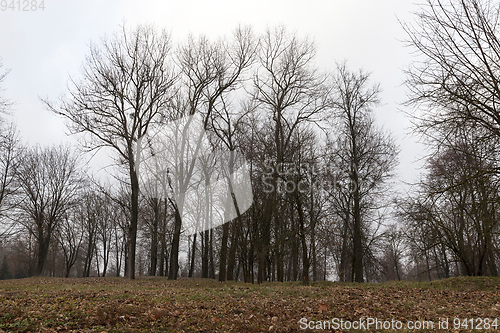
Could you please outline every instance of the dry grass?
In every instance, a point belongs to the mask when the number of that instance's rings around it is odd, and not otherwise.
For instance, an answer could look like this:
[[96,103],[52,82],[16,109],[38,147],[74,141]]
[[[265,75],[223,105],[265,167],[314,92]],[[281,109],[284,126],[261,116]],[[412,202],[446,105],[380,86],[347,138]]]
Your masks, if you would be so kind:
[[[306,288],[297,283],[270,283],[259,285],[229,282],[221,283],[212,280],[188,279],[169,281],[164,278],[141,278],[133,281],[121,278],[93,278],[81,279],[31,278],[29,279],[0,281],[0,331],[11,332],[266,332],[304,332],[317,330],[302,330],[300,320],[305,317],[308,321],[328,321],[334,318],[353,321],[374,318],[381,320],[398,320],[404,323],[417,320],[428,320],[436,323],[442,318],[450,318],[450,329],[454,318],[500,318],[500,278],[457,278],[427,283],[398,282],[379,284],[362,284],[316,283]],[[461,332],[473,331],[469,328],[461,327]]]

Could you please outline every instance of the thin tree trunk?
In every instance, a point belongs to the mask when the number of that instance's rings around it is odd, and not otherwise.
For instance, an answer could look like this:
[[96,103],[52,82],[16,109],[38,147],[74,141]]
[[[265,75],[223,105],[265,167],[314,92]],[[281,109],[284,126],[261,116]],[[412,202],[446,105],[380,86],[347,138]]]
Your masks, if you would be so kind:
[[236,214],[236,218],[231,223],[231,245],[229,251],[229,256],[227,266],[227,280],[234,280],[233,275],[236,258],[236,250],[239,237],[239,226],[241,222],[241,214],[234,190],[234,181],[233,177],[234,169],[234,155],[232,151],[231,153],[229,165],[230,178],[229,185],[230,200],[232,201]]
[[309,261],[307,245],[306,236],[305,223],[305,219],[304,214],[302,208],[302,201],[301,203],[299,192],[295,190],[295,198],[296,204],[299,220],[299,234],[301,242],[302,254],[302,263],[303,267],[302,272],[302,279],[303,285],[309,285]]
[[195,265],[196,246],[197,234],[197,232],[195,232],[193,236],[193,242],[191,252],[191,258],[189,273],[188,277],[193,277]]
[[151,276],[155,276],[157,271],[158,246],[158,228],[160,220],[160,204],[158,198],[152,198],[153,202],[154,218],[152,228],[152,235],[151,246],[150,257],[151,259],[149,275]]
[[[128,263],[127,268],[128,270],[126,275],[130,280],[135,278],[136,247],[137,233],[138,222],[139,190],[139,184],[137,175],[134,164],[130,163],[131,192],[131,220],[129,228],[129,234],[128,238],[129,240]],[[131,146],[128,151],[132,151]],[[134,160],[131,156],[130,161]]]
[[100,267],[98,251],[98,247],[96,246],[94,246],[95,256],[96,260],[96,264],[97,276],[100,277]]
[[352,280],[348,279],[348,261],[349,231],[348,225],[350,218],[350,213],[347,211],[343,226],[342,235],[342,244],[340,257],[339,274],[339,278],[341,282],[352,282]]
[[214,279],[215,279],[215,266],[214,259],[213,240],[213,229],[210,229],[210,233],[209,250],[209,278]]
[[166,198],[164,200],[164,210],[162,216],[162,222],[160,236],[161,249],[160,252],[159,274],[160,276],[164,276],[166,275],[165,271],[166,257],[167,259],[166,253],[167,249],[166,240],[167,216],[167,214],[168,202]]
[[172,280],[176,280],[178,276],[179,263],[178,262],[179,251],[180,239],[181,223],[181,218],[180,213],[177,206],[173,206],[175,207],[174,231],[170,257],[170,265],[169,270],[168,279]]
[[[354,215],[353,238],[353,266],[354,282],[364,283],[363,272],[363,249],[362,240],[361,217],[360,197],[359,188],[359,182],[357,170],[357,161],[355,158],[352,175],[354,186],[355,186],[353,200],[354,198]],[[352,148],[355,152],[356,147]]]
[[[227,280],[237,280],[237,275],[236,278],[233,274],[236,261],[236,252],[238,244],[239,238],[239,231],[240,217],[238,216],[236,220],[232,221],[231,232],[231,244],[229,250],[227,268]],[[239,208],[238,211],[239,214]]]
[[[271,235],[271,230],[272,210],[274,206],[274,200],[270,198],[267,203],[264,209],[264,214],[262,218],[261,229],[261,236],[259,242],[260,244],[258,252],[258,272],[257,281],[259,284],[267,281],[268,273],[267,267],[268,263]],[[273,198],[275,197],[272,195]]]
[[223,282],[224,281],[226,280],[226,267],[227,247],[228,239],[229,227],[229,223],[225,223],[222,227],[223,229],[223,233],[221,246],[220,255],[219,276],[219,281]]
[[209,241],[209,232],[210,231],[206,230],[202,233],[202,278],[208,278],[209,276],[209,258],[208,260],[209,253],[209,249],[208,245]]

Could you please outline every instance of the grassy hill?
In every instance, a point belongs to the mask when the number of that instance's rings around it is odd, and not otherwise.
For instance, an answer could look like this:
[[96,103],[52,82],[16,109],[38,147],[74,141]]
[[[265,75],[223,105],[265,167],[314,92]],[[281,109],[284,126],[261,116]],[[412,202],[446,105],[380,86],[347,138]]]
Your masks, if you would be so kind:
[[[196,279],[183,279],[176,281],[169,281],[164,278],[139,278],[133,281],[121,278],[92,278],[80,279],[36,278],[0,281],[0,331],[13,332],[238,332],[310,332],[328,328],[338,331],[346,331],[353,327],[374,331],[418,331],[485,331],[486,325],[492,329],[500,315],[500,278],[464,278],[460,277],[427,283],[395,282],[376,284],[315,283],[307,288],[297,283],[269,283],[258,285],[231,282],[221,283],[212,280]],[[432,322],[433,327],[410,330],[408,326],[428,325]],[[448,318],[448,329],[439,329],[445,326],[444,318]]]

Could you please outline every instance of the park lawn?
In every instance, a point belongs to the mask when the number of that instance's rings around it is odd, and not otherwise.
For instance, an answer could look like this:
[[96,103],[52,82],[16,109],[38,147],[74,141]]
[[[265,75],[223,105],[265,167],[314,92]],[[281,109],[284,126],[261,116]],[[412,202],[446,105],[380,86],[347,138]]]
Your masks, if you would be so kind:
[[[399,321],[405,325],[410,321],[432,321],[435,329],[413,330],[420,332],[432,331],[455,332],[485,331],[485,318],[500,320],[500,278],[455,278],[431,282],[391,282],[379,284],[366,284],[319,282],[306,287],[298,283],[266,283],[261,285],[231,282],[222,283],[205,279],[181,279],[177,281],[170,281],[162,277],[143,277],[132,280],[106,277],[102,278],[35,278],[0,281],[0,332],[314,332],[322,330],[336,317],[335,323],[360,321],[366,324],[368,319],[391,322]],[[438,322],[447,319],[449,323],[448,329],[438,331]],[[403,329],[379,330],[386,331],[408,332],[404,325]],[[456,318],[460,318],[460,327],[454,327],[458,322]]]

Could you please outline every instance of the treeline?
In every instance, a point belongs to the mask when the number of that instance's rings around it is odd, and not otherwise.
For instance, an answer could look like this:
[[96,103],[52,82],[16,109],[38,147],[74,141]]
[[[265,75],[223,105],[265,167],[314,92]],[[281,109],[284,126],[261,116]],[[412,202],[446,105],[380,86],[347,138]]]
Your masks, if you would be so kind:
[[[276,26],[258,37],[248,28],[237,28],[232,37],[212,41],[205,37],[189,37],[184,44],[172,46],[168,35],[145,25],[132,30],[125,29],[100,45],[92,46],[80,78],[74,81],[66,97],[57,103],[44,101],[46,107],[67,119],[69,130],[80,135],[83,146],[91,150],[105,147],[114,154],[117,166],[114,185],[103,186],[84,173],[79,157],[68,147],[21,147],[13,130],[5,135],[13,143],[5,146],[3,221],[12,228],[3,248],[15,276],[164,275],[175,280],[179,275],[258,282],[270,281],[319,280],[338,277],[346,281],[380,280],[378,248],[383,244],[382,209],[390,204],[385,195],[397,158],[397,147],[390,135],[375,125],[373,110],[378,104],[379,86],[369,83],[369,75],[362,71],[350,71],[343,62],[331,73],[323,73],[315,67],[315,43]],[[208,184],[225,178],[229,180],[220,190]],[[173,126],[178,136],[164,133]],[[205,144],[196,139],[199,133],[204,134]],[[221,198],[230,202],[217,208]],[[249,189],[244,190],[245,174]],[[190,220],[200,226],[187,226]]]
[[409,44],[420,57],[407,71],[407,86],[410,92],[408,104],[414,107],[415,130],[423,136],[431,152],[426,164],[426,171],[412,193],[406,198],[400,198],[398,213],[411,240],[411,259],[415,264],[414,270],[428,279],[441,278],[457,275],[498,275],[499,248],[499,127],[500,123],[498,103],[500,97],[499,82],[500,38],[498,22],[500,9],[498,1],[467,0],[463,1],[429,1],[421,9],[414,24],[403,25],[409,37]]
[[[170,277],[191,276],[248,282],[333,280],[362,282],[402,279],[428,280],[459,275],[498,275],[498,137],[500,121],[496,114],[498,58],[493,8],[473,0],[446,4],[431,0],[422,8],[415,26],[405,25],[410,45],[420,51],[425,62],[417,62],[406,72],[411,105],[418,106],[412,116],[429,149],[426,173],[407,195],[395,193],[393,176],[399,150],[393,137],[374,121],[381,90],[364,70],[350,70],[345,62],[335,64],[330,73],[319,70],[315,60],[315,43],[278,26],[258,35],[249,27],[238,27],[231,36],[214,40],[191,36],[184,42],[173,46],[169,35],[148,25],[122,31],[92,46],[78,78],[72,79],[65,97],[58,101],[43,100],[46,108],[66,119],[69,129],[89,152],[102,149],[114,157],[113,180],[105,182],[90,174],[74,147],[27,147],[22,144],[14,127],[2,121],[0,151],[0,217],[1,221],[0,278],[34,276],[121,276],[154,275]],[[2,102],[4,112],[10,108],[7,100]],[[450,45],[447,35],[457,39]]]

